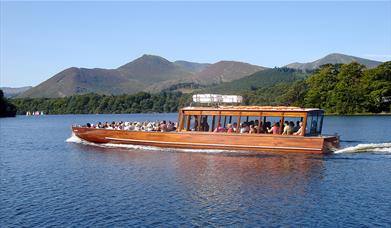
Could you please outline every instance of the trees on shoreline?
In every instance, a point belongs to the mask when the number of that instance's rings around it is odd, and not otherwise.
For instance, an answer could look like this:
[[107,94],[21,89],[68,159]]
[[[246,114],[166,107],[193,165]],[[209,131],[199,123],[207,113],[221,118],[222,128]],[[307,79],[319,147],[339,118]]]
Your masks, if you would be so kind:
[[390,112],[391,100],[391,61],[384,63],[373,69],[366,69],[365,66],[355,62],[348,64],[328,64],[323,66],[305,79],[293,82],[283,82],[267,88],[261,88],[254,91],[247,91],[243,93],[247,105],[290,105],[304,107],[320,108],[331,114],[350,114]]
[[[362,65],[355,62],[348,64],[326,64],[305,79],[289,80],[280,82],[272,86],[255,88],[240,92],[244,97],[244,105],[291,105],[305,107],[323,108],[327,113],[338,114],[349,114],[390,112],[391,100],[391,62],[386,62],[373,69],[367,69]],[[11,101],[17,108],[17,114],[24,114],[28,111],[43,111],[49,114],[85,114],[108,113],[129,113],[152,112],[176,112],[179,108],[190,104],[192,95],[171,91],[154,94],[142,92],[131,95],[120,95],[116,96],[93,94],[76,95],[63,98],[36,98],[12,99]]]
[[9,100],[4,97],[4,94],[2,90],[0,90],[0,117],[13,117],[15,116],[17,111],[15,105],[14,105],[8,101]]
[[157,94],[153,94],[142,92],[131,95],[120,95],[116,96],[108,95],[102,95],[91,93],[90,94],[78,95],[62,98],[36,98],[14,99],[11,101],[19,108],[17,113],[22,115],[29,111],[42,111],[47,114],[98,114],[121,113],[137,113],[170,112],[176,112],[179,106],[183,104],[185,96],[178,92],[168,93],[164,92]]

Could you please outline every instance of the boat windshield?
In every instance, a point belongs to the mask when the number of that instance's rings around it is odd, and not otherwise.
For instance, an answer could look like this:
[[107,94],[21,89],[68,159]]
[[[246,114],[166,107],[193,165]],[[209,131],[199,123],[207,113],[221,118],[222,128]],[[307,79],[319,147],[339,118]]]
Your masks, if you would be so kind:
[[324,114],[322,110],[318,110],[320,111],[313,111],[308,113],[307,121],[306,134],[307,135],[320,135],[322,131],[323,120]]

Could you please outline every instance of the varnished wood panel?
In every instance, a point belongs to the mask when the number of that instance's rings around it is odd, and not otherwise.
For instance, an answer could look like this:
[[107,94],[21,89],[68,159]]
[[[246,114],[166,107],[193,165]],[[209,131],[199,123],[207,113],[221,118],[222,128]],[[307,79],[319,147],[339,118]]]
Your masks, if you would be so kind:
[[[96,143],[107,143],[126,144],[145,145],[174,148],[207,149],[247,150],[268,151],[301,152],[321,153],[325,151],[324,144],[324,137],[313,137],[287,136],[264,134],[235,134],[204,132],[138,132],[114,130],[87,128],[73,128],[74,133],[79,137],[85,140]],[[336,140],[331,137],[328,141]]]

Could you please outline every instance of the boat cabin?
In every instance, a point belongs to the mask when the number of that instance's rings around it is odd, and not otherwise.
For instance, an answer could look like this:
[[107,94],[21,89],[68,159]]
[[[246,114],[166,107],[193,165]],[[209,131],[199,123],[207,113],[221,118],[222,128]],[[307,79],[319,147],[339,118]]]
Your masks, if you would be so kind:
[[270,128],[273,123],[279,123],[279,134],[282,134],[284,123],[286,121],[293,122],[296,127],[301,121],[305,130],[299,136],[316,136],[321,134],[324,114],[323,110],[311,108],[305,108],[285,106],[218,106],[214,107],[186,107],[181,109],[178,114],[178,132],[188,131],[203,132],[212,132],[218,127],[226,128],[229,123],[234,126],[236,133],[240,133],[240,126],[244,123],[253,125],[257,130],[257,134],[268,134],[267,128]]

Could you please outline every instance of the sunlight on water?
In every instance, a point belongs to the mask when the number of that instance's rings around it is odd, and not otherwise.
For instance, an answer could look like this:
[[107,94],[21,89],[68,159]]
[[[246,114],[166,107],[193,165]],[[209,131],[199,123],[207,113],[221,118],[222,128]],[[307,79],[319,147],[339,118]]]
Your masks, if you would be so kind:
[[355,146],[345,148],[335,151],[334,153],[338,154],[341,153],[350,153],[369,152],[376,152],[391,153],[391,143],[380,143],[378,144],[359,144]]

